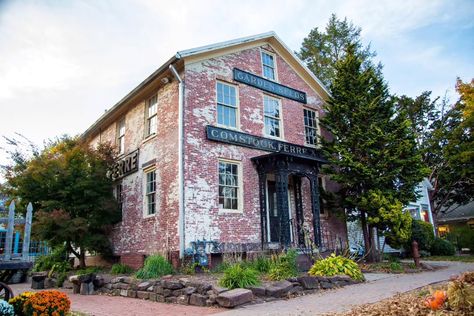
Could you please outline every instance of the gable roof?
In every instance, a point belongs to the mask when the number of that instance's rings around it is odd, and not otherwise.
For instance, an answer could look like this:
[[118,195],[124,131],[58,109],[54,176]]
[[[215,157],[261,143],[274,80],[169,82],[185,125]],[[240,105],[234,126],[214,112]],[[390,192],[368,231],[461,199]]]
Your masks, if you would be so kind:
[[438,222],[442,223],[446,222],[457,221],[466,221],[472,219],[474,219],[474,200],[469,203],[464,205],[453,205],[454,209],[452,210],[453,211],[449,210],[446,212],[446,209],[441,209],[441,211],[438,216]]
[[130,101],[135,97],[146,87],[169,71],[169,67],[176,62],[210,54],[223,53],[229,49],[241,47],[244,49],[245,45],[260,42],[267,42],[274,48],[286,56],[282,56],[305,81],[324,99],[330,96],[329,90],[324,85],[294,53],[277,35],[274,31],[273,31],[250,36],[185,50],[179,51],[143,81],[123,98],[109,109],[86,130],[80,137],[85,140],[96,135],[101,126],[110,118],[117,113]]

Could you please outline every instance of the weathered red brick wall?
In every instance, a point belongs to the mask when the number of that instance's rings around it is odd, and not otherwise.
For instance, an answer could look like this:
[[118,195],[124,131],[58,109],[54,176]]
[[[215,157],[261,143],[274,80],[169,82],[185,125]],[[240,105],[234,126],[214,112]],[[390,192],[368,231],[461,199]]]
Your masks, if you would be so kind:
[[[139,148],[139,171],[127,176],[122,179],[123,191],[123,211],[122,222],[115,226],[111,235],[114,253],[121,256],[121,261],[131,265],[141,265],[143,261],[143,256],[155,253],[164,253],[168,251],[178,250],[178,234],[177,230],[178,212],[178,154],[177,150],[178,142],[178,83],[173,81],[149,95],[141,102],[130,108],[125,115],[126,126],[125,139],[125,155]],[[157,202],[156,215],[148,217],[144,216],[145,205],[144,198],[145,179],[143,164],[156,167],[157,195],[156,193]],[[145,110],[145,103],[155,92],[158,96],[158,127],[156,136],[144,140]],[[100,141],[115,144],[116,130],[116,124],[112,123],[91,141],[91,145]]]
[[[260,222],[260,214],[257,171],[249,158],[269,153],[263,151],[219,143],[206,140],[205,126],[217,124],[216,89],[216,79],[238,85],[240,116],[240,131],[254,135],[264,136],[263,107],[263,91],[250,86],[233,81],[232,71],[234,67],[259,75],[262,73],[260,49],[257,47],[202,61],[186,64],[185,73],[186,88],[185,127],[186,142],[185,149],[185,169],[186,245],[193,241],[205,239],[231,243],[259,243],[261,239]],[[218,158],[236,160],[241,162],[243,169],[243,178],[244,202],[243,213],[234,213],[220,214],[218,207]],[[281,97],[284,132],[284,141],[304,145],[305,140],[303,114],[303,104]],[[308,101],[307,107],[315,109],[321,113],[322,100],[281,57],[277,56],[277,68],[279,83],[306,92]],[[304,185],[305,204],[305,216],[312,232],[309,187]],[[345,228],[330,215],[322,224],[343,233]],[[265,49],[274,51],[268,44]]]

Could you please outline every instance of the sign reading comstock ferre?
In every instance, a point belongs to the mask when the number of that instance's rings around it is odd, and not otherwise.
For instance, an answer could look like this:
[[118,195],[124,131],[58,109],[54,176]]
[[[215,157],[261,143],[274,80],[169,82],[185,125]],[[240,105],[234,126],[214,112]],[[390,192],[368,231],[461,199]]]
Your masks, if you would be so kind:
[[316,149],[298,145],[253,135],[235,131],[207,125],[206,130],[208,139],[220,142],[252,148],[272,152],[276,152],[289,154],[323,162],[325,161]]
[[133,152],[127,155],[115,163],[113,167],[112,168],[110,176],[111,176],[112,180],[117,180],[137,171],[138,171],[138,165],[139,151],[138,149]]
[[238,81],[268,92],[302,103],[306,104],[307,102],[306,93],[283,85],[274,82],[245,71],[235,68],[234,67],[233,74],[234,80]]

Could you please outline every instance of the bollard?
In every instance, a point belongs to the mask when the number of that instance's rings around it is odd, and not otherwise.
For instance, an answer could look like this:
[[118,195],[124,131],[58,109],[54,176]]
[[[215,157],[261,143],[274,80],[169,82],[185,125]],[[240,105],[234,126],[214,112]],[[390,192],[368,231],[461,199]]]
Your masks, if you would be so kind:
[[418,243],[414,240],[412,243],[412,251],[414,262],[417,268],[420,268],[420,256],[418,247]]

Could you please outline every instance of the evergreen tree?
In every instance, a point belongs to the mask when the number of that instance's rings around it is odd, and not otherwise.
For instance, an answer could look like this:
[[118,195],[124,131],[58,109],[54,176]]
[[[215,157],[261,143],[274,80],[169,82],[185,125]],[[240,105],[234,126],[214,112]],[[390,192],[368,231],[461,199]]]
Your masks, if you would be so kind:
[[299,57],[325,86],[330,87],[335,76],[335,64],[340,60],[344,58],[347,47],[351,44],[355,46],[355,49],[362,58],[363,67],[367,67],[371,65],[371,58],[375,56],[375,52],[371,51],[370,45],[363,47],[360,37],[361,29],[355,26],[345,18],[341,22],[336,15],[332,14],[324,31],[320,31],[317,27],[311,30],[308,36],[304,39],[299,53],[296,53]]
[[336,63],[334,80],[331,86],[331,96],[326,106],[326,114],[321,120],[323,127],[333,135],[330,141],[322,140],[324,149],[329,161],[325,171],[335,181],[340,185],[341,205],[348,210],[349,216],[357,216],[361,221],[367,258],[371,261],[376,260],[373,230],[379,229],[400,243],[410,236],[409,230],[411,223],[410,214],[402,212],[402,206],[415,199],[415,186],[420,182],[427,171],[422,162],[421,155],[416,145],[415,136],[406,111],[396,111],[394,99],[390,95],[381,73],[371,66],[363,67],[364,57],[358,54],[356,45],[349,45],[344,58]]

